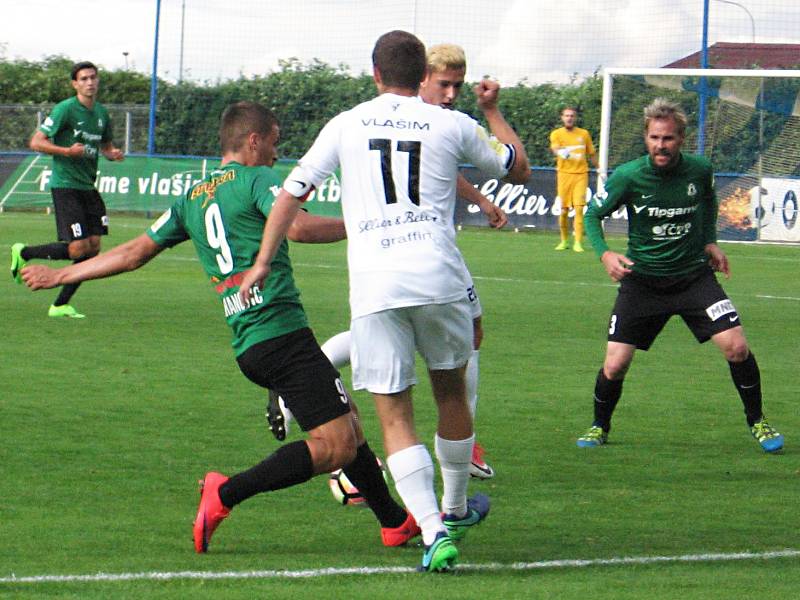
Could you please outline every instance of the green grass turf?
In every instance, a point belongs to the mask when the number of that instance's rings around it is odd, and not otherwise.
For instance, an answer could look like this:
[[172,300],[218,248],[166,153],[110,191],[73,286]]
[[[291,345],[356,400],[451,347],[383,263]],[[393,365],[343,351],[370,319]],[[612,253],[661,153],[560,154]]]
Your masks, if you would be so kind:
[[[574,439],[590,425],[592,384],[604,354],[606,323],[616,289],[592,253],[556,252],[553,233],[461,231],[458,240],[474,275],[483,306],[486,335],[481,354],[481,391],[476,430],[498,477],[470,486],[493,497],[492,515],[461,545],[463,564],[507,566],[442,576],[402,573],[302,578],[43,583],[0,583],[0,597],[52,598],[354,598],[710,598],[795,597],[800,586],[799,559],[511,569],[518,562],[800,550],[797,509],[800,475],[796,445],[800,416],[796,408],[800,322],[799,247],[725,245],[734,274],[724,285],[738,309],[762,372],[766,414],[788,440],[785,454],[766,456],[750,436],[724,360],[712,344],[698,345],[678,318],[670,322],[649,353],[639,353],[628,378],[608,446],[592,450],[577,449]],[[221,308],[188,243],[162,254],[138,272],[84,284],[72,301],[87,320],[53,320],[45,315],[56,291],[30,292],[0,276],[3,354],[0,394],[0,577],[185,571],[230,572],[358,567],[414,567],[422,554],[417,548],[383,548],[369,511],[336,506],[322,477],[298,488],[258,496],[239,506],[217,532],[207,556],[193,554],[190,529],[197,502],[196,480],[211,468],[229,473],[251,466],[277,447],[263,420],[265,394],[238,373]],[[292,245],[296,274],[312,324],[320,341],[348,326],[345,245]],[[13,242],[44,243],[54,236],[53,216],[27,213],[0,213],[0,251],[5,262]],[[419,432],[426,442],[433,440],[433,405],[425,377],[415,391]],[[150,221],[114,215],[106,249],[140,234]],[[368,395],[356,394],[371,444],[382,455],[379,430]]]

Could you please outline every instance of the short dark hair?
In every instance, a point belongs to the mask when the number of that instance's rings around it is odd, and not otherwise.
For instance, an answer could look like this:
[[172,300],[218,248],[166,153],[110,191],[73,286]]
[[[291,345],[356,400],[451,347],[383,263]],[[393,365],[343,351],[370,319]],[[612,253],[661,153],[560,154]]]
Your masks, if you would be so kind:
[[87,61],[83,61],[74,64],[71,69],[71,77],[72,81],[77,80],[77,76],[78,72],[84,69],[93,69],[97,74],[98,70],[96,65],[91,62]]
[[219,133],[222,154],[240,150],[248,137],[252,133],[263,135],[269,134],[278,122],[277,118],[271,110],[258,103],[247,101],[241,101],[230,105],[225,109],[221,117]]
[[580,112],[579,109],[576,105],[568,104],[562,107],[559,114],[562,115],[565,111],[570,110],[576,113],[577,116]]
[[385,85],[417,90],[426,73],[426,52],[424,44],[413,34],[400,30],[394,30],[383,35],[377,40],[372,55],[373,64],[380,74],[382,81]]

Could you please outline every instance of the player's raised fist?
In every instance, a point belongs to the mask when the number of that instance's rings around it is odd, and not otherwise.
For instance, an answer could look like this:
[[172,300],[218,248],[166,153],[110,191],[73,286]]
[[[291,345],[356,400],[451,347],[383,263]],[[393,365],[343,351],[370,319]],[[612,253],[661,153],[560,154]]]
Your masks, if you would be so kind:
[[481,109],[494,108],[496,105],[498,99],[500,86],[498,82],[488,79],[484,79],[476,85],[474,89],[478,105]]

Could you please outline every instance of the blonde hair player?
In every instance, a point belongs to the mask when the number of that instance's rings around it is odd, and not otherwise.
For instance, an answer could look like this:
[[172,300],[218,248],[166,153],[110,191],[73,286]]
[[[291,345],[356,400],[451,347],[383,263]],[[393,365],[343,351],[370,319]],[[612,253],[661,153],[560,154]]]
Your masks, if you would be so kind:
[[[587,234],[609,277],[621,285],[609,319],[606,354],[603,365],[597,374],[593,396],[594,416],[592,427],[576,441],[579,447],[593,448],[607,443],[613,413],[622,393],[623,384],[637,350],[647,351],[671,316],[679,315],[700,344],[710,340],[718,347],[728,364],[731,377],[742,402],[747,423],[753,436],[767,453],[783,449],[784,437],[768,423],[763,413],[760,369],[744,335],[739,313],[715,277],[715,271],[730,277],[730,265],[716,238],[718,209],[712,165],[705,157],[682,152],[687,118],[680,106],[659,97],[644,109],[644,139],[648,154],[617,167],[607,183],[604,193],[596,195],[586,215]],[[625,254],[611,251],[604,238],[601,221],[625,206],[628,216],[628,246]]]
[[[426,55],[428,70],[419,90],[419,95],[426,103],[452,110],[465,82],[466,60],[464,50],[456,44],[440,44],[429,47]],[[474,420],[478,399],[479,363],[479,351],[484,335],[482,324],[482,309],[473,280],[465,264],[464,277],[467,282],[466,293],[470,303],[473,321],[473,350],[466,369],[467,399]],[[460,198],[480,207],[487,216],[492,227],[501,229],[507,222],[507,216],[460,174],[457,181],[457,193]],[[278,395],[271,392],[266,414],[272,433],[280,440],[285,438],[292,417]],[[334,336],[323,344],[322,349],[337,369],[348,365],[350,361],[350,331],[345,331]],[[489,479],[495,475],[495,471],[484,459],[485,449],[477,441],[474,445],[470,465],[470,476],[480,479]]]
[[[453,223],[459,163],[469,162],[493,177],[526,182],[531,173],[522,143],[497,109],[498,84],[484,80],[475,87],[477,101],[496,140],[467,115],[419,102],[417,95],[427,69],[425,47],[413,34],[394,30],[380,37],[373,50],[373,75],[379,96],[333,118],[321,131],[312,146],[288,176],[273,208],[255,264],[243,279],[242,286],[264,282],[273,255],[295,217],[302,197],[339,167],[341,171],[343,215],[347,231],[352,343],[353,387],[371,392],[382,425],[386,461],[397,491],[421,528],[425,547],[420,570],[434,572],[450,570],[460,554],[454,543],[487,517],[491,503],[482,493],[467,498],[470,459],[474,440],[472,419],[466,398],[464,371],[472,350],[472,318],[464,289],[463,260],[455,242]],[[416,434],[411,388],[417,383],[415,357],[418,352],[425,360],[437,409],[435,450],[443,486],[440,509],[434,486],[434,468],[431,456]]]

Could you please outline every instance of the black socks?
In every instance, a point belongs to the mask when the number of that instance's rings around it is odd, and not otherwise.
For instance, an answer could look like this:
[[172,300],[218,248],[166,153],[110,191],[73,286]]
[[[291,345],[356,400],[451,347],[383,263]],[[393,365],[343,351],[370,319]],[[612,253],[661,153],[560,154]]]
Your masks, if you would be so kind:
[[[69,303],[70,299],[75,293],[81,284],[79,283],[74,283],[70,284],[66,284],[62,287],[58,296],[54,302],[54,306],[61,306]],[[88,259],[86,258],[74,259],[73,265]]]
[[38,259],[53,260],[65,260],[69,259],[68,242],[54,242],[52,243],[35,246],[26,246],[21,250],[20,255],[24,260]]
[[594,393],[594,425],[600,426],[607,433],[610,429],[610,422],[612,414],[621,396],[624,379],[614,381],[607,379],[602,368],[601,368],[597,375]]
[[750,352],[748,356],[744,361],[736,363],[732,361],[728,363],[733,381],[742,401],[748,425],[752,427],[754,423],[762,418],[762,397],[761,390],[760,371],[754,355]]
[[356,458],[344,468],[344,473],[348,478],[358,489],[367,501],[369,507],[375,515],[382,527],[399,527],[407,518],[406,510],[396,502],[390,493],[382,472],[377,463],[376,457],[366,441],[357,449]]
[[258,493],[277,490],[299,484],[309,480],[313,475],[313,465],[310,452],[305,441],[295,441],[280,447],[263,461],[248,470],[233,476],[219,488],[220,501],[228,508],[232,508],[237,504]]

